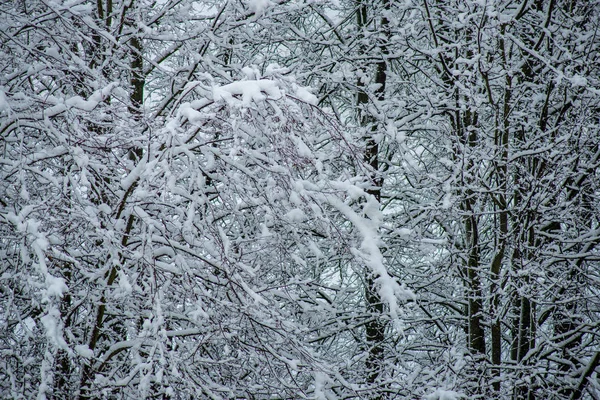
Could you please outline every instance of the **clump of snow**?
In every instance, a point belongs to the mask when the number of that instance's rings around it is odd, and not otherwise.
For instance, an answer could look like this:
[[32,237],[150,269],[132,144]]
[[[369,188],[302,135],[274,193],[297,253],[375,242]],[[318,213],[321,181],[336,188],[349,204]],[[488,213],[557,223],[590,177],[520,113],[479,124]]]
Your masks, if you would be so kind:
[[452,205],[452,194],[448,193],[444,196],[442,204],[442,209],[449,209]]
[[44,114],[45,116],[50,118],[62,113],[62,112],[66,110],[66,106],[63,104],[58,104],[53,106],[52,106],[44,110]]
[[62,297],[63,293],[67,292],[68,288],[63,278],[56,277],[48,273],[46,276],[46,286],[47,284],[46,295],[51,296]]
[[80,16],[85,16],[91,14],[93,11],[91,4],[86,4],[78,0],[70,0],[72,1],[67,1],[61,4],[59,3],[52,2],[54,7],[60,10],[68,10],[69,13]]
[[98,210],[103,213],[108,215],[112,213],[110,206],[105,203],[103,203],[98,206]]
[[576,87],[582,86],[587,86],[588,83],[586,78],[582,76],[578,75],[574,75],[570,80],[571,84]]
[[[123,190],[127,190],[133,185],[146,169],[147,165],[146,158],[142,158],[140,161],[131,171],[126,177],[122,179],[120,183]],[[149,171],[153,168],[156,161],[154,161],[148,165]]]
[[9,106],[5,93],[5,92],[1,86],[0,89],[0,112],[6,110],[8,111],[10,107]]
[[356,200],[366,195],[363,189],[347,181],[336,181],[331,184],[337,189],[344,190],[352,200]]
[[313,154],[309,147],[303,142],[301,138],[297,137],[293,137],[294,141],[296,145],[298,153],[299,156],[304,157],[311,158]]
[[51,307],[46,315],[43,316],[40,320],[45,329],[47,337],[50,343],[56,347],[71,352],[63,336],[62,331],[62,327],[60,321],[60,314],[59,310],[55,307]]
[[271,80],[261,79],[263,80],[256,80],[238,81],[222,86],[213,87],[213,97],[215,101],[222,100],[226,101],[229,105],[235,105],[239,104],[239,100],[235,96],[241,97],[241,102],[243,106],[248,106],[253,102],[261,102],[268,98],[277,99],[281,98],[282,94],[276,82]]
[[326,201],[341,212],[356,228],[362,238],[360,248],[355,248],[351,249],[355,257],[363,262],[366,266],[370,268],[375,277],[375,282],[378,287],[378,292],[381,300],[389,305],[390,314],[398,329],[402,329],[399,325],[399,310],[398,299],[415,299],[414,293],[400,285],[396,279],[389,275],[384,263],[384,258],[379,247],[381,243],[379,232],[381,221],[381,213],[379,210],[379,204],[374,196],[366,195],[367,201],[363,209],[366,218],[358,214],[349,206],[336,197],[327,197]]
[[400,228],[395,231],[399,234],[399,235],[403,237],[407,237],[411,235],[412,234],[412,230],[408,228]]
[[320,249],[318,248],[317,244],[312,241],[310,241],[308,245],[309,247],[309,248],[316,257],[319,258],[323,257],[324,255]]
[[272,236],[272,234],[269,230],[266,224],[262,223],[260,224],[261,236],[261,237],[266,238]]
[[461,394],[451,390],[435,389],[437,390],[433,393],[426,396],[424,397],[428,400],[457,400],[465,398],[465,396]]
[[289,73],[289,68],[280,66],[279,64],[275,63],[271,64],[269,64],[265,69],[265,75],[270,76],[276,74],[285,74]]
[[23,320],[22,324],[30,331],[32,332],[36,325],[35,320],[31,317],[27,317],[27,318]]
[[316,400],[327,400],[327,398],[325,392],[325,385],[327,384],[329,377],[325,374],[320,372],[316,372],[318,373],[315,373],[315,388],[314,392]]
[[191,106],[191,104],[186,102],[181,105],[179,109],[179,114],[186,118],[189,122],[193,124],[200,123],[204,118],[203,114],[196,110]]
[[242,68],[242,72],[243,72],[247,79],[254,80],[260,79],[260,74],[259,69],[246,66]]
[[285,216],[286,220],[290,221],[291,222],[300,222],[304,221],[306,217],[304,212],[301,210],[297,208],[295,208],[287,213]]
[[271,1],[269,0],[248,0],[247,3],[249,10],[250,10],[256,14],[259,15],[263,14],[263,13],[268,7],[272,5]]
[[76,345],[74,348],[76,353],[81,357],[89,359],[94,357],[94,351],[91,349],[86,345]]
[[74,160],[81,170],[87,167],[89,163],[89,158],[85,152],[79,147],[75,147],[73,150],[73,156]]
[[26,186],[25,183],[24,183],[19,194],[21,198],[27,201],[30,200],[30,196]]
[[49,47],[44,50],[45,54],[51,57],[58,59],[60,58],[60,56],[58,48],[53,46],[54,47]]
[[297,264],[302,266],[305,267],[306,267],[306,262],[298,256],[294,254],[292,254],[291,257]]
[[127,276],[124,272],[120,271],[119,272],[119,286],[123,293],[127,294],[131,294],[133,289],[131,284],[130,283]]
[[296,89],[296,96],[301,100],[305,102],[310,104],[315,105],[318,103],[318,98],[313,94],[309,91],[309,88],[298,86]]
[[296,205],[298,205],[302,204],[301,198],[300,197],[298,193],[294,191],[293,190],[290,194],[289,198],[290,202]]
[[294,359],[287,359],[286,362],[290,369],[295,370],[293,371],[298,371],[298,367],[300,363],[300,360]]
[[119,84],[116,83],[111,83],[106,87],[102,89],[96,91],[86,100],[79,96],[75,96],[65,100],[65,106],[70,107],[77,108],[87,112],[94,110],[100,102],[104,101],[112,92],[114,88]]

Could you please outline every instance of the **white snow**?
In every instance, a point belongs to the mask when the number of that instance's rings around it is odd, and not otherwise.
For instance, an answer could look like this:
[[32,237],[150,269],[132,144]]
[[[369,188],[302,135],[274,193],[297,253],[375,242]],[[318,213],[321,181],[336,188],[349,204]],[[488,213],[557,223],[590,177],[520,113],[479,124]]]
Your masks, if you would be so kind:
[[93,358],[94,356],[94,351],[90,349],[87,345],[76,345],[74,348],[75,352],[80,356],[84,358]]
[[313,105],[317,105],[318,101],[318,98],[313,94],[309,91],[310,88],[298,86],[296,90],[296,97],[301,100],[305,102]]
[[400,228],[395,231],[401,236],[406,237],[411,235],[412,234],[412,230],[407,228]]
[[190,103],[182,103],[179,109],[179,114],[186,118],[190,123],[194,124],[201,123],[204,118],[203,114],[193,108]]
[[222,100],[226,101],[229,105],[237,105],[240,101],[233,96],[241,96],[241,104],[244,106],[248,106],[253,102],[261,102],[268,98],[277,99],[281,98],[282,95],[276,82],[271,80],[261,79],[263,80],[256,80],[238,81],[222,86],[217,86],[213,87],[213,97],[215,101]]
[[252,297],[255,302],[255,303],[259,303],[264,305],[268,305],[268,302],[261,296],[253,290],[250,287],[241,277],[240,275],[236,273],[233,277],[236,281],[236,282],[240,284],[246,293]]
[[45,54],[46,54],[54,58],[59,59],[60,57],[59,50],[58,48],[53,46],[54,47],[49,47],[44,50]]
[[73,150],[73,158],[76,163],[80,168],[81,169],[83,169],[87,167],[89,163],[89,158],[87,154],[79,147],[75,147]]
[[65,106],[70,107],[77,108],[87,112],[94,110],[100,102],[104,101],[111,93],[114,88],[119,84],[115,83],[112,83],[104,88],[96,91],[86,100],[79,96],[75,96],[65,100]]
[[572,85],[576,87],[580,87],[587,86],[588,82],[586,78],[579,75],[575,75],[569,79]]
[[105,203],[103,203],[98,206],[98,210],[103,213],[108,215],[112,213],[110,206]]
[[297,148],[298,154],[302,157],[310,158],[313,156],[312,152],[308,146],[303,142],[301,138],[297,137],[293,138]]
[[261,236],[264,238],[267,238],[273,235],[269,230],[266,224],[262,223],[260,225],[261,232]]
[[320,258],[324,256],[322,252],[318,247],[317,244],[312,241],[310,241],[308,245],[313,254],[318,258]]
[[48,117],[50,118],[62,113],[66,110],[66,106],[63,104],[59,104],[52,106],[44,110],[44,116]]
[[254,80],[260,79],[260,74],[259,69],[246,66],[242,68],[242,72],[245,75],[247,79]]
[[355,185],[348,181],[336,181],[332,182],[332,186],[337,189],[344,190],[352,200],[356,200],[366,195],[363,189]]
[[434,393],[430,394],[425,397],[428,400],[457,400],[465,398],[465,396],[461,394],[451,390],[436,389]]
[[24,325],[29,331],[33,331],[36,325],[35,321],[32,317],[28,317],[22,321],[22,325]]
[[258,15],[261,15],[268,7],[272,5],[272,4],[270,0],[247,0],[247,5],[250,10]]
[[46,336],[50,342],[56,347],[70,352],[67,344],[63,337],[62,332],[62,327],[60,321],[60,313],[57,308],[52,306],[49,309],[47,314],[43,316],[40,320],[46,331]]
[[298,371],[298,367],[300,363],[300,360],[294,359],[287,359],[286,362],[290,369],[295,370],[293,371]]
[[289,198],[290,202],[296,205],[298,205],[302,204],[301,198],[300,197],[298,193],[294,191],[293,190],[290,194]]
[[381,300],[389,305],[390,314],[398,328],[400,309],[397,300],[400,299],[415,298],[414,294],[400,285],[395,278],[389,275],[384,263],[384,258],[379,248],[381,241],[379,234],[379,228],[381,216],[379,210],[379,204],[375,198],[369,195],[363,210],[368,217],[367,219],[359,215],[349,206],[336,197],[328,196],[327,200],[331,205],[337,209],[356,227],[362,238],[362,241],[359,249],[354,248],[352,251],[356,258],[360,260],[372,270],[374,276],[376,277],[375,282],[379,288],[379,293]]
[[448,193],[443,197],[442,208],[443,209],[447,209],[451,208],[452,204],[452,194]]
[[123,272],[119,270],[119,286],[122,291],[126,294],[131,294],[133,289],[131,284],[128,279],[127,275]]
[[304,212],[301,210],[297,208],[290,210],[285,216],[285,219],[291,222],[300,222],[304,221],[306,217]]
[[200,321],[204,319],[209,319],[209,315],[205,312],[203,308],[203,304],[201,299],[199,299],[196,304],[195,307],[189,314],[191,318],[197,321]]
[[[121,180],[121,189],[128,190],[133,184],[142,174],[145,170],[146,166],[146,158],[144,157],[126,177]],[[152,165],[148,167],[152,168]]]
[[0,112],[7,110],[7,112],[10,108],[8,101],[6,97],[5,92],[1,86],[0,89]]
[[52,276],[49,272],[46,276],[46,286],[47,284],[46,295],[51,296],[62,297],[63,293],[67,292],[68,288],[63,278]]
[[325,374],[321,372],[316,372],[315,375],[315,388],[314,392],[315,396],[315,400],[327,400],[327,398],[325,392],[325,386],[329,379],[326,374]]

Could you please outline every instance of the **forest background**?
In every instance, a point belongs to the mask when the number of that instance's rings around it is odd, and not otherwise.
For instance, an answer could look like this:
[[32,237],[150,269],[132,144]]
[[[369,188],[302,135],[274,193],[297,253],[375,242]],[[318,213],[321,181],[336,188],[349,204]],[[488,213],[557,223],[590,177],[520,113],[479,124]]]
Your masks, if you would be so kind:
[[600,248],[600,3],[595,0],[352,0],[197,0],[5,0],[0,7],[0,398],[15,399],[446,399],[600,399]]

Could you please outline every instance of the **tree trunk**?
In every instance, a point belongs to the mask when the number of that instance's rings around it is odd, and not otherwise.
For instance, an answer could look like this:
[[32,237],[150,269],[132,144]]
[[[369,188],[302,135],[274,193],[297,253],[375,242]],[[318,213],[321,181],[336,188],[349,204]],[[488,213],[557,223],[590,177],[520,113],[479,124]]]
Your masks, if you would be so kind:
[[[375,385],[379,378],[383,369],[385,333],[385,322],[382,318],[385,310],[377,289],[376,277],[368,270],[365,277],[365,297],[368,312],[374,317],[365,325],[366,338],[368,349],[368,355],[365,363],[366,369],[366,382],[371,385]],[[360,79],[357,83],[359,90],[357,97],[357,103],[360,124],[371,133],[365,137],[365,146],[364,161],[370,168],[371,174],[368,194],[374,196],[377,201],[381,202],[381,192],[383,181],[379,169],[379,145],[374,135],[379,131],[379,123],[366,109],[370,101],[368,94],[364,89],[366,83]],[[382,58],[376,64],[374,81],[378,86],[374,93],[377,101],[383,101],[385,97],[385,90],[387,75],[387,61]],[[357,25],[361,35],[368,29],[369,19],[369,2],[359,1],[357,5]],[[386,44],[390,34],[388,27],[389,23],[387,17],[381,16],[379,30],[383,35],[384,43],[378,46],[383,58],[387,54]],[[389,2],[385,0],[382,5],[385,10],[389,9]],[[381,395],[375,394],[371,399],[383,399]],[[360,52],[365,53],[364,37]]]

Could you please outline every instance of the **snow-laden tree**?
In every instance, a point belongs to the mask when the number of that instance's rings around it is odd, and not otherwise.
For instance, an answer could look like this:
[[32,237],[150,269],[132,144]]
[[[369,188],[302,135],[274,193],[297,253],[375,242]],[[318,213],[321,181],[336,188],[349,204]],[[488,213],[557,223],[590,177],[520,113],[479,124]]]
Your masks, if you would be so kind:
[[[388,268],[417,293],[412,315],[405,313],[402,334],[384,323],[371,347],[383,368],[373,375],[380,394],[400,379],[402,388],[390,391],[409,397],[430,394],[435,398],[454,391],[473,398],[580,398],[598,393],[594,381],[599,360],[597,331],[598,185],[598,2],[543,1],[503,2],[459,1],[345,2],[314,4],[284,40],[297,73],[319,88],[319,104],[332,109],[342,123],[360,130],[373,189],[380,193],[384,215],[382,231]],[[369,380],[369,360],[363,378]]]
[[2,152],[0,189],[1,281],[0,389],[3,397],[108,398],[430,398],[577,399],[598,397],[598,173],[599,157],[598,26],[600,6],[596,1],[261,1],[15,1],[0,5],[0,129]]
[[465,355],[460,368],[447,363],[456,378],[453,389],[474,398],[580,398],[597,394],[593,381],[598,363],[597,251],[598,239],[597,203],[598,125],[598,3],[528,2],[517,3],[511,2],[423,2],[414,6],[414,22],[399,48],[406,49],[398,64],[415,72],[413,94],[424,106],[422,113],[429,121],[419,129],[405,131],[403,147],[410,159],[399,157],[395,164],[405,171],[404,187],[396,192],[403,200],[414,238],[440,238],[432,257],[410,265],[418,298],[438,328],[428,331],[436,337],[450,339],[452,351]]
[[430,96],[434,108],[445,115],[440,121],[446,151],[423,143],[448,169],[438,196],[443,205],[436,219],[448,242],[446,263],[440,265],[460,282],[459,298],[464,307],[467,347],[474,362],[470,373],[479,377],[463,377],[471,384],[470,395],[521,398],[582,398],[587,387],[594,393],[588,382],[598,364],[597,305],[594,300],[598,289],[594,276],[597,266],[598,222],[596,218],[597,177],[591,171],[596,169],[598,134],[597,116],[598,99],[597,39],[599,7],[594,3],[552,2],[486,4],[457,2],[433,3],[423,9],[431,45],[420,52],[431,67],[429,84],[436,96]]
[[[11,2],[2,5],[1,112],[2,158],[1,181],[2,277],[1,394],[11,398],[247,398],[349,396],[360,396],[368,388],[347,380],[338,372],[348,360],[320,350],[332,332],[369,319],[363,315],[338,317],[337,305],[344,298],[355,301],[345,275],[368,266],[377,279],[376,290],[393,311],[403,290],[384,268],[378,236],[380,218],[377,199],[369,192],[368,170],[362,167],[362,151],[352,134],[315,106],[316,98],[290,75],[290,70],[274,65],[261,69],[252,64],[255,56],[245,43],[271,43],[254,34],[281,14],[269,15],[262,3],[124,2],[38,2]],[[339,340],[330,345],[343,351],[347,344]]]

